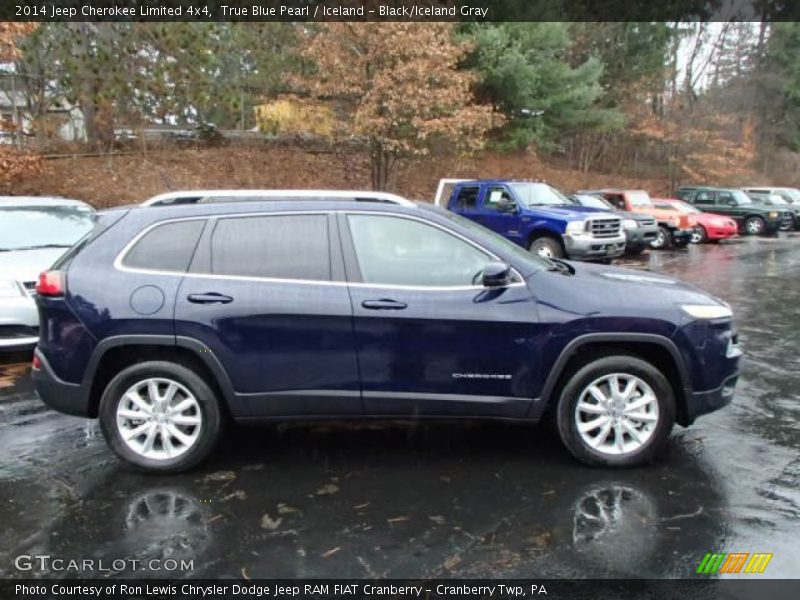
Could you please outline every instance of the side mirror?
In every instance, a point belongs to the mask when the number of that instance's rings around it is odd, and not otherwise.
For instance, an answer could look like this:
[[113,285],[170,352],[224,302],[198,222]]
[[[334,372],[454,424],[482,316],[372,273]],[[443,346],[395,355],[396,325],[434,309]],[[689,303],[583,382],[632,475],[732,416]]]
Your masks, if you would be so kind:
[[516,213],[518,209],[516,203],[511,199],[505,196],[500,198],[497,204],[498,211],[504,213]]
[[484,268],[482,272],[482,284],[484,287],[491,288],[505,287],[510,283],[511,277],[511,266],[502,262],[493,261],[488,263]]

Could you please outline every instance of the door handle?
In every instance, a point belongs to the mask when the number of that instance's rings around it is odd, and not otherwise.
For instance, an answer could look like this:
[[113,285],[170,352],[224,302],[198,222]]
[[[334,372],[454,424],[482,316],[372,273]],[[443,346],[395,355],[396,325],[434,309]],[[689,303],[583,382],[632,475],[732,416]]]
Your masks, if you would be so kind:
[[229,296],[214,292],[208,292],[210,293],[191,294],[187,296],[187,300],[192,303],[199,304],[226,304],[232,302],[233,298]]
[[381,299],[377,300],[366,300],[362,302],[362,307],[367,309],[380,310],[401,310],[407,307],[406,303],[389,299]]

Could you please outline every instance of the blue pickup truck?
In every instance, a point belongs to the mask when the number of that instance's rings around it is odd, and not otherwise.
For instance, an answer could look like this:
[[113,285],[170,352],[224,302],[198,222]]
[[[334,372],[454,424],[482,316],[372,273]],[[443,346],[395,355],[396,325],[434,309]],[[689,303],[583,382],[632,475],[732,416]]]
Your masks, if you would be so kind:
[[[609,262],[624,252],[626,239],[621,218],[613,213],[595,208],[575,205],[555,188],[541,181],[503,180],[440,180],[434,204],[444,204],[449,210],[479,223],[534,253],[546,257]],[[443,200],[449,187],[449,196]]]

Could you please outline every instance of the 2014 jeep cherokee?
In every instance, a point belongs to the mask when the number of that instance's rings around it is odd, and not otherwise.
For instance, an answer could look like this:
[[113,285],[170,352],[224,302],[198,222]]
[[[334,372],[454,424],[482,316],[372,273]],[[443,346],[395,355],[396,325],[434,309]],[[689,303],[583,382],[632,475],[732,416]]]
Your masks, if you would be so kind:
[[191,467],[210,453],[227,418],[243,421],[341,417],[475,417],[537,421],[549,410],[554,416],[562,440],[574,456],[589,464],[627,466],[651,460],[677,421],[686,427],[698,416],[726,405],[733,398],[740,352],[729,306],[698,289],[661,275],[539,257],[469,220],[439,208],[373,192],[268,192],[216,202],[212,192],[200,204],[113,209],[99,214],[95,230],[39,278],[37,299],[42,325],[32,373],[42,400],[65,413],[97,418],[110,447],[126,462],[152,472],[175,472]]

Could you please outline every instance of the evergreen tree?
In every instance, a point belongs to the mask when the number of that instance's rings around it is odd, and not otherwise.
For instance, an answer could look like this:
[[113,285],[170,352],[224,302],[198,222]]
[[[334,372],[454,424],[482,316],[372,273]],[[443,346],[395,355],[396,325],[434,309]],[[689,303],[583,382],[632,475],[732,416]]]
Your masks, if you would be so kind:
[[573,67],[569,61],[570,41],[567,24],[552,22],[523,23],[499,23],[472,25],[466,30],[475,47],[467,65],[475,68],[479,75],[478,96],[497,106],[506,114],[507,122],[502,132],[501,144],[508,147],[523,147],[534,142],[547,147],[557,143],[561,137],[577,130],[612,128],[621,125],[621,115],[616,111],[603,108],[598,104],[604,93],[600,81],[603,71],[602,63],[593,55]]

